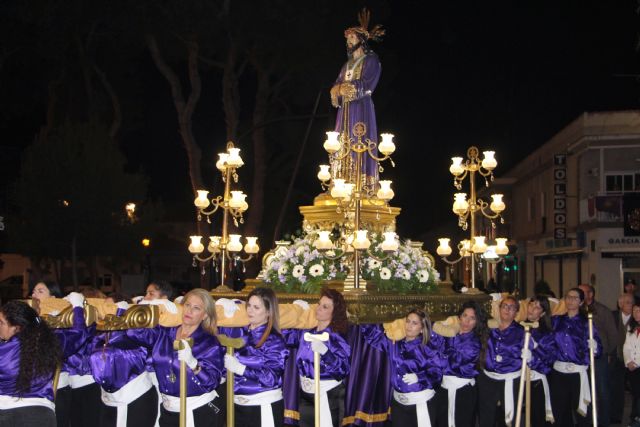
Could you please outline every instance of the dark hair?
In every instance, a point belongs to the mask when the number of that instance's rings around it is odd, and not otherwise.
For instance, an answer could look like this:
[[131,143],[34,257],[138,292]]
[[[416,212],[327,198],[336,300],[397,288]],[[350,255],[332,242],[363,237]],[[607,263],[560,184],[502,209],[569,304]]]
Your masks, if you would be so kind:
[[59,340],[47,325],[29,305],[21,301],[10,301],[0,308],[1,312],[10,326],[18,327],[17,335],[20,345],[20,363],[18,375],[16,381],[16,393],[21,396],[30,390],[33,379],[43,377],[53,376],[56,370],[61,363],[61,352]]
[[535,295],[529,299],[529,302],[538,302],[544,313],[538,321],[539,325],[538,328],[543,332],[552,332],[551,310],[549,301],[547,297],[543,295]]
[[[571,288],[566,292],[565,297],[567,296],[569,292],[574,291],[579,294],[578,295],[581,303],[585,302],[585,294],[583,290],[578,287],[575,287]],[[582,316],[580,317],[586,318],[587,316],[587,309],[584,304],[582,304],[581,304],[579,308],[579,312],[578,315]],[[585,286],[589,286],[591,285],[587,285]]]
[[117,303],[123,301],[129,302],[129,298],[125,295],[119,292],[112,292],[107,295],[107,298],[111,298],[114,302],[115,303]]
[[267,339],[272,331],[280,332],[279,325],[279,313],[278,300],[273,290],[269,288],[259,287],[251,291],[248,295],[246,300],[248,305],[250,297],[254,296],[259,297],[268,313],[268,319],[267,326],[260,340],[256,345],[256,348],[260,348]]
[[57,282],[46,280],[48,281],[41,281],[43,280],[35,282],[35,283],[31,288],[29,294],[30,295],[32,294],[34,289],[37,285],[41,283],[45,285],[47,288],[49,292],[52,297],[61,298],[63,295],[62,291],[60,287]]
[[486,310],[476,301],[471,300],[464,302],[457,314],[458,318],[461,316],[466,309],[473,309],[476,317],[476,324],[473,330],[474,334],[478,337],[481,347],[478,360],[478,365],[480,368],[484,368],[484,361],[486,352],[486,348],[489,334],[488,321],[488,316]]
[[640,308],[640,304],[636,303],[634,303],[632,309],[632,313],[628,322],[628,333],[633,333],[639,326],[640,328],[640,322],[636,321],[634,317],[633,316],[633,308],[638,307]]
[[85,298],[98,298],[102,299],[106,298],[106,295],[101,291],[100,290],[93,286],[88,286],[83,288],[81,293],[82,293]]
[[156,286],[161,295],[161,296],[165,296],[166,298],[171,300],[174,292],[173,287],[170,283],[164,280],[157,280],[149,283],[149,285],[153,285]]
[[346,334],[348,330],[348,324],[346,308],[346,303],[342,294],[335,290],[327,288],[322,288],[319,298],[326,297],[332,300],[333,306],[332,319],[329,326],[332,330],[341,334]]
[[415,308],[408,312],[405,318],[408,318],[409,315],[414,314],[420,318],[422,326],[422,344],[427,344],[430,340],[432,329],[432,324],[428,315],[423,309]]

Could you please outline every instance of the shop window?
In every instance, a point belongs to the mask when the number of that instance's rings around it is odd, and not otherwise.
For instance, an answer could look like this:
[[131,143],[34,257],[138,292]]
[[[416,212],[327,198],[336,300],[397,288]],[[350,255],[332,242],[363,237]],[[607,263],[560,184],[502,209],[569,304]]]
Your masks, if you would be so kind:
[[606,193],[618,193],[633,192],[640,191],[640,174],[636,173],[622,173],[618,174],[607,174],[605,178]]

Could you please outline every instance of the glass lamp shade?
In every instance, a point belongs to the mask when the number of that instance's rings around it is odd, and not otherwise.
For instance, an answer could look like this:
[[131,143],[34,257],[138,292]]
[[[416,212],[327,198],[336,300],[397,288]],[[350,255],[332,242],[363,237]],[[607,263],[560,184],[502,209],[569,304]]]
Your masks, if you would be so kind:
[[349,201],[350,200],[352,195],[353,195],[353,190],[355,185],[352,183],[346,183],[344,184],[345,192],[345,201]]
[[450,240],[449,238],[439,238],[438,241],[439,241],[439,245],[436,250],[437,254],[440,256],[444,257],[449,255],[452,253],[452,249],[449,244]]
[[496,152],[492,151],[484,151],[483,153],[484,157],[482,161],[482,167],[488,170],[493,170],[497,165],[497,161],[494,156]]
[[[242,204],[239,208],[240,213],[241,212],[244,212],[249,209],[248,208],[249,206],[247,202],[243,200]],[[246,195],[245,196],[246,198]]]
[[396,238],[396,233],[394,232],[385,232],[383,233],[384,239],[381,245],[383,251],[394,251],[398,249],[399,245],[399,244]]
[[246,194],[245,194],[241,191],[231,191],[231,198],[229,201],[229,206],[232,208],[238,209],[242,207],[243,203],[245,203]]
[[318,179],[321,181],[327,181],[331,179],[331,175],[329,169],[329,165],[320,165],[320,170],[317,175]]
[[331,232],[330,231],[320,230],[322,231],[318,231],[318,237],[314,242],[314,246],[319,250],[328,250],[333,249],[333,244],[329,236]]
[[453,212],[458,215],[462,215],[466,213],[469,207],[469,205],[466,199],[466,193],[454,193],[454,201],[452,209]]
[[452,157],[452,163],[449,169],[451,173],[455,176],[458,176],[464,172],[464,168],[462,165],[462,157]]
[[190,236],[191,242],[188,248],[189,251],[193,254],[198,254],[204,251],[204,246],[201,242],[202,238],[202,236]]
[[496,254],[502,256],[506,255],[509,253],[509,249],[507,245],[506,244],[507,238],[496,238]]
[[243,247],[241,242],[240,241],[241,235],[235,234],[231,234],[227,237],[229,237],[229,241],[227,245],[227,249],[232,252],[237,252],[241,251]]
[[386,156],[391,154],[395,151],[396,147],[394,143],[393,144],[393,139],[394,135],[390,133],[385,133],[381,134],[382,141],[378,144],[378,149],[382,154]]
[[248,254],[254,254],[259,252],[259,247],[257,243],[257,237],[252,237],[254,236],[248,237],[250,236],[246,237],[247,242],[245,246],[244,247],[244,251]]
[[229,166],[236,167],[236,168],[241,167],[244,163],[239,154],[240,150],[239,148],[230,148],[228,149],[229,155],[228,153],[227,163]]
[[495,260],[499,258],[498,254],[496,252],[496,246],[494,245],[488,245],[486,251],[480,256],[483,258],[489,260]]
[[368,249],[371,244],[370,240],[367,237],[368,230],[356,230],[355,233],[355,237],[353,240],[352,246],[356,249]]
[[331,190],[331,196],[334,198],[342,198],[346,197],[346,195],[345,180],[337,178],[333,180],[333,186]]
[[395,195],[393,190],[390,188],[392,181],[390,180],[381,180],[380,182],[379,180],[380,188],[377,192],[377,197],[382,200],[388,201],[392,199]]
[[471,251],[471,241],[467,239],[465,239],[460,242],[459,246],[459,250],[461,255],[466,257],[470,255]]
[[198,208],[203,209],[209,206],[210,203],[208,199],[208,194],[209,192],[205,190],[197,190],[197,197],[194,201],[195,206]]
[[492,201],[490,205],[490,209],[495,212],[499,213],[505,210],[506,206],[502,199],[503,198],[503,194],[493,194],[492,196],[491,194],[492,200]]
[[221,236],[211,236],[210,239],[209,243],[208,248],[207,248],[210,253],[214,253],[219,252],[220,248],[219,248]]
[[485,236],[476,236],[473,238],[474,242],[473,245],[471,249],[473,253],[484,253],[487,249],[487,245],[485,242]]
[[334,153],[340,149],[340,143],[338,140],[339,132],[329,131],[330,132],[326,132],[327,138],[323,145],[324,149],[330,154]]
[[227,165],[228,153],[220,153],[218,154],[219,158],[216,163],[216,168],[222,172],[224,172],[226,168]]

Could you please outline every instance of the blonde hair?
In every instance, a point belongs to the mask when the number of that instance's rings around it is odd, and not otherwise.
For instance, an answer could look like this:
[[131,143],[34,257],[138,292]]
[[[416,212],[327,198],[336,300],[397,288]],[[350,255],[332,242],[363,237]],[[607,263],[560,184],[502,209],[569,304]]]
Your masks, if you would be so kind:
[[201,288],[197,288],[190,291],[185,295],[183,301],[183,305],[187,301],[189,297],[193,296],[199,298],[203,303],[205,312],[207,315],[207,317],[203,319],[202,324],[203,328],[212,335],[216,336],[218,334],[216,313],[215,304],[211,296],[207,290]]

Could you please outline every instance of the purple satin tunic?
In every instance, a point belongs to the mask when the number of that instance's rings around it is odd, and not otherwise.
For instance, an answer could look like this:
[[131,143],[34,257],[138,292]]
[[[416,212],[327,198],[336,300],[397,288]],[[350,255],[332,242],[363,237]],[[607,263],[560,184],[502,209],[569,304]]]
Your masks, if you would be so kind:
[[[177,327],[166,328],[161,326],[153,328],[143,329],[131,329],[126,331],[126,335],[134,342],[147,347],[151,352],[154,368],[158,381],[160,392],[164,394],[179,397],[179,385],[180,363],[177,352],[173,348],[173,343],[176,338]],[[200,325],[191,336],[194,342],[192,349],[193,356],[197,359],[201,370],[196,375],[187,367],[187,396],[198,396],[210,392],[218,387],[224,369],[223,358],[225,351],[215,336],[210,335]]]
[[529,367],[534,370],[545,375],[551,373],[555,359],[556,349],[553,331],[544,331],[539,328],[535,328],[531,330],[531,337],[534,343],[532,350],[532,357],[529,363]]
[[444,354],[446,358],[447,364],[444,370],[444,375],[455,376],[461,378],[475,378],[478,374],[477,365],[480,355],[481,345],[479,337],[472,332],[462,334],[458,334],[453,337],[444,337]]
[[6,342],[0,342],[0,395],[16,397],[31,398],[45,398],[51,401],[54,401],[52,384],[53,378],[53,372],[49,375],[33,379],[31,385],[30,390],[20,396],[16,393],[16,383],[19,371],[19,367],[21,354],[18,335],[15,335]]
[[[84,310],[80,307],[74,307],[74,323],[72,329],[61,329],[58,336],[63,335],[70,341],[67,343],[63,343],[63,349],[66,357],[63,362],[62,371],[66,371],[71,375],[77,375],[82,376],[91,374],[90,353],[91,355],[91,343],[95,335],[95,324],[88,327],[84,324]],[[75,350],[67,355],[64,349],[68,345]]]
[[[422,334],[410,341],[403,339],[395,342],[389,339],[380,325],[362,325],[363,338],[376,349],[386,352],[390,360],[391,374],[391,384],[394,389],[402,393],[416,392],[428,389],[433,389],[441,383],[446,360],[443,353],[444,345],[443,337],[432,332],[428,344],[422,344]],[[403,382],[403,376],[408,373],[417,374],[418,382],[410,385]]]
[[289,352],[285,347],[284,341],[281,335],[273,330],[261,347],[257,348],[256,345],[260,340],[267,326],[263,324],[252,331],[247,327],[241,328],[242,336],[245,340],[245,346],[237,350],[235,354],[240,363],[244,364],[246,368],[243,375],[235,375],[235,393],[241,395],[251,395],[270,390],[282,388],[285,361],[288,356]]
[[485,360],[485,370],[501,374],[514,372],[520,370],[522,366],[522,350],[524,343],[524,336],[525,334],[523,326],[516,322],[512,322],[508,327],[503,330],[496,328],[490,330],[487,346]]
[[71,328],[52,329],[60,343],[62,352],[63,364],[62,370],[65,371],[66,363],[67,359],[74,354],[78,353],[91,337],[90,330],[86,327],[84,317],[84,310],[80,307],[72,308],[74,313],[73,320],[73,324]]
[[338,333],[332,332],[329,327],[321,331],[317,331],[317,327],[310,330],[300,330],[289,334],[289,338],[297,339],[298,343],[298,350],[296,356],[296,362],[298,367],[299,375],[314,379],[314,354],[311,348],[310,342],[304,340],[304,332],[309,332],[312,334],[327,332],[330,336],[329,340],[323,343],[328,347],[328,351],[320,357],[320,380],[335,380],[339,381],[345,378],[349,374],[351,349],[344,337]]
[[93,376],[96,382],[106,391],[110,393],[114,393],[144,372],[146,368],[147,349],[128,338],[124,331],[113,331],[100,334],[93,340],[90,360]]
[[[580,365],[589,365],[589,349],[588,342],[589,336],[587,319],[579,315],[570,317],[566,314],[552,317],[554,333],[555,349],[555,360],[572,363]],[[602,352],[602,345],[595,326],[593,327],[594,338],[597,343],[597,348],[595,352],[595,356],[599,356]]]

